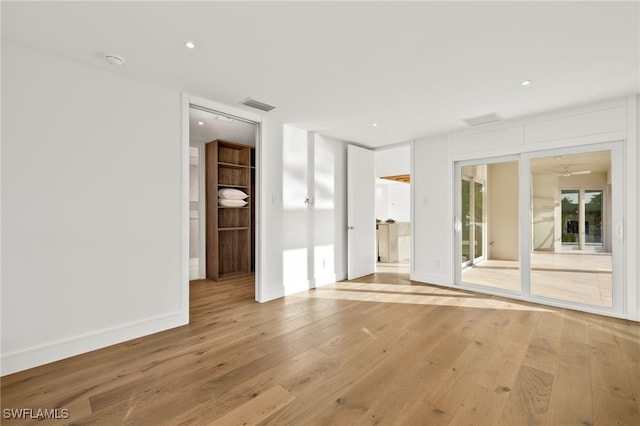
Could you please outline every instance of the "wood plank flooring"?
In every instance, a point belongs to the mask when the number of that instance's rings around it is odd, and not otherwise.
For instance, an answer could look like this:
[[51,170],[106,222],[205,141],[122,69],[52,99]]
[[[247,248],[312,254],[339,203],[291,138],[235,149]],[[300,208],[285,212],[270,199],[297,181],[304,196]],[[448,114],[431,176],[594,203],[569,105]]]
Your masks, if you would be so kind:
[[411,282],[406,275],[377,273],[359,280],[341,282],[264,304],[253,303],[253,279],[236,279],[224,282],[198,281],[191,282],[191,324],[1,378],[2,410],[16,408],[68,409],[69,419],[47,420],[1,418],[2,425],[54,424],[101,425],[433,425],[640,425],[640,324],[632,322]]

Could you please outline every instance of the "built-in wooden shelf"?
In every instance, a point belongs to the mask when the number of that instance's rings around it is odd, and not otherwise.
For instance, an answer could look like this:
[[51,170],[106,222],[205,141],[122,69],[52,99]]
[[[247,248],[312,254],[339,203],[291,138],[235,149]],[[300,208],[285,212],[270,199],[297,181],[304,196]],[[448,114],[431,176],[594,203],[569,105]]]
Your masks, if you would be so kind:
[[[207,278],[217,281],[248,274],[252,272],[254,243],[253,228],[255,222],[252,203],[252,183],[255,170],[252,165],[253,157],[253,148],[249,146],[220,140],[216,140],[206,144],[205,148],[207,175],[206,183],[207,205],[207,231],[206,236],[207,256]],[[248,204],[242,207],[228,207],[218,205],[218,191],[222,188],[232,188],[239,189],[246,193]]]

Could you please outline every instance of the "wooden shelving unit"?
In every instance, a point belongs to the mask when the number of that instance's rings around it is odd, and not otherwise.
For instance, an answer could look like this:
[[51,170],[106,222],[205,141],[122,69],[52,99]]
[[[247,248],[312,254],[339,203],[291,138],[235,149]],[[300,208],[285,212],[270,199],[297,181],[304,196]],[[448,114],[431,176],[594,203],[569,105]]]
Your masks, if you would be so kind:
[[[208,279],[218,281],[251,273],[253,258],[253,193],[252,189],[253,171],[253,147],[220,140],[215,140],[205,145],[206,167],[206,197],[207,201],[206,226],[207,230],[206,235],[206,274]],[[249,196],[247,205],[243,207],[224,207],[218,205],[218,190],[224,188],[233,188],[241,190]]]

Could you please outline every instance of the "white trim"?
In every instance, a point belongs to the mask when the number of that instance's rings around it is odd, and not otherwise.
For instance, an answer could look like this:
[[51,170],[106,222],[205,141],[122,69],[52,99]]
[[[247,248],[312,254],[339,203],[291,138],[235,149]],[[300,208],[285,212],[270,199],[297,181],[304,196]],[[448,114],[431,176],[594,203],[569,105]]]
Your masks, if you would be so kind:
[[258,123],[261,123],[263,118],[259,115],[245,110],[240,108],[217,102],[191,95],[189,95],[190,103],[196,105],[221,112],[239,117],[248,120]]
[[414,176],[414,172],[415,166],[414,157],[415,141],[411,141],[409,144],[409,151],[410,167],[409,171],[410,175],[410,197],[409,210],[410,232],[410,259],[409,266],[410,280],[415,274],[415,264],[414,259],[415,253],[415,226],[411,226],[414,224],[415,206],[415,185],[411,177]]
[[639,291],[638,262],[638,201],[638,165],[638,136],[640,96],[633,95],[627,98],[627,141],[624,154],[626,158],[625,170],[626,174],[625,187],[626,191],[624,195],[626,203],[625,212],[625,237],[626,250],[624,283],[626,283],[626,304],[625,308],[629,319],[640,321]]
[[199,202],[198,207],[199,213],[199,230],[200,236],[199,259],[199,269],[198,274],[201,280],[206,278],[206,212],[206,188],[205,181],[206,177],[205,156],[205,142],[198,142],[197,144],[199,151]]
[[413,271],[410,278],[411,280],[427,284],[431,284],[448,287],[453,287],[450,277],[442,275],[437,275],[420,272]]
[[602,134],[576,137],[551,141],[547,141],[534,144],[527,144],[503,147],[484,150],[480,151],[466,152],[454,154],[450,157],[454,161],[468,161],[477,159],[497,157],[522,154],[528,152],[532,153],[540,151],[556,149],[560,146],[565,148],[574,147],[579,147],[587,145],[605,143],[622,140],[626,139],[626,132],[622,131],[617,131]]
[[283,287],[284,296],[298,293],[310,290],[315,288],[314,280],[304,280],[302,281],[288,284]]
[[468,129],[455,131],[452,135],[454,139],[467,136],[476,135],[502,129],[523,126],[552,121],[563,118],[573,117],[589,113],[627,106],[627,98],[614,98],[602,102],[585,105],[554,110],[545,112],[537,115],[527,116],[522,118],[486,124],[481,126]]
[[532,198],[532,180],[530,162],[526,154],[521,154],[518,161],[519,175],[518,202],[518,220],[519,228],[518,232],[519,238],[519,253],[520,295],[527,299],[532,299],[531,290],[531,249],[532,245],[531,224],[533,223],[531,202]]
[[617,318],[625,318],[625,315],[608,310],[602,310],[594,308],[589,305],[576,305],[567,303],[554,299],[549,299],[537,296],[531,296],[529,299],[522,295],[515,293],[508,293],[499,289],[493,289],[489,287],[479,287],[467,285],[456,285],[455,288],[472,292],[497,296],[537,304],[541,306],[548,306],[589,313]]
[[258,301],[260,303],[265,303],[274,300],[282,298],[285,296],[285,287],[280,287],[276,289],[262,289],[262,292]]
[[340,272],[335,274],[335,282],[344,281],[342,280],[347,280],[347,273],[345,272]]
[[73,356],[145,336],[187,324],[185,323],[183,310],[172,313],[153,317],[72,337],[2,355],[2,376]]
[[255,228],[254,233],[255,237],[254,250],[254,261],[255,269],[254,273],[255,281],[255,300],[260,303],[265,302],[264,295],[265,281],[261,274],[267,269],[262,267],[262,244],[263,240],[262,233],[262,215],[263,209],[262,198],[261,173],[265,171],[263,170],[262,151],[262,143],[263,127],[262,120],[256,122],[255,153],[254,157],[256,164],[254,164],[254,170],[255,186],[254,191],[255,197],[253,201],[255,210]]
[[407,147],[408,146],[412,146],[414,141],[410,140],[411,141],[407,141],[386,145],[373,148],[368,148],[375,152],[382,151],[391,150],[399,148]]
[[190,181],[189,176],[190,164],[189,141],[189,100],[187,94],[181,93],[182,119],[182,136],[181,157],[182,170],[181,177],[182,181],[181,212],[182,217],[181,260],[182,267],[181,274],[181,282],[179,298],[179,303],[181,315],[181,324],[189,324],[189,271],[190,267],[189,252],[189,189]]

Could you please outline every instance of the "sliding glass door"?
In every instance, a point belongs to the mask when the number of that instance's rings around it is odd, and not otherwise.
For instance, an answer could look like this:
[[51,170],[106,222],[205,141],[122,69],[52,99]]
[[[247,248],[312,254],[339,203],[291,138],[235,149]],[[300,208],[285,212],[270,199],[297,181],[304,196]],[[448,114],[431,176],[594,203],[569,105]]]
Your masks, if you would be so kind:
[[459,258],[460,262],[459,281],[468,285],[489,287],[510,292],[519,290],[519,253],[518,206],[519,180],[518,162],[507,159],[497,159],[491,162],[473,163],[461,163],[457,169],[460,178],[457,193],[459,237]]
[[614,297],[613,264],[614,244],[611,217],[617,195],[613,183],[616,173],[613,167],[611,149],[587,152],[569,153],[539,156],[530,160],[532,189],[531,200],[532,209],[531,222],[532,235],[530,285],[531,295],[585,305],[607,308],[613,308]]
[[622,312],[623,302],[621,273],[622,269],[622,143],[609,143],[519,154],[515,156],[480,160],[467,160],[456,163],[456,240],[456,269],[455,282],[459,285],[507,295],[514,294],[525,299],[596,311]]

